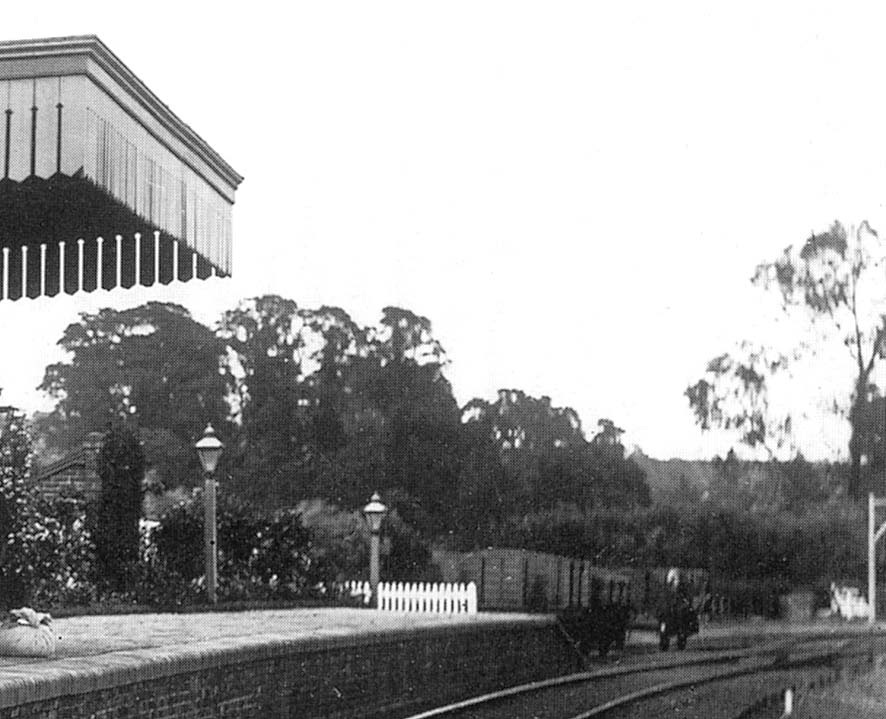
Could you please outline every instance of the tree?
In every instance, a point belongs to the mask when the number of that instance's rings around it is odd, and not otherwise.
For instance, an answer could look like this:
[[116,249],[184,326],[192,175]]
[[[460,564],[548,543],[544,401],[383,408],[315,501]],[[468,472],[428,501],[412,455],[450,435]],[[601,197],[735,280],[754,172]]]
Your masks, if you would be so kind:
[[192,444],[209,421],[224,435],[230,410],[226,401],[227,383],[219,365],[223,347],[211,330],[193,319],[187,310],[175,304],[153,302],[123,311],[103,309],[94,314],[82,313],[79,321],[68,326],[58,344],[71,355],[67,361],[48,365],[40,388],[57,401],[51,420],[43,423],[53,434],[56,443],[70,448],[87,432],[103,429],[111,422],[137,428],[146,445],[147,460],[167,485],[188,484],[201,475]]
[[138,437],[125,426],[117,425],[109,429],[104,437],[98,458],[98,474],[101,480],[101,491],[98,501],[93,532],[99,576],[114,591],[124,591],[129,589],[133,576],[132,571],[138,559],[139,543],[139,521],[141,513],[142,483],[144,477],[145,459]]
[[359,330],[342,309],[325,307],[318,310],[301,310],[294,301],[273,294],[246,300],[223,315],[218,331],[219,337],[227,346],[228,369],[234,389],[239,426],[232,461],[235,486],[243,497],[271,506],[291,506],[319,487],[319,478],[329,479],[329,457],[344,445],[344,430],[341,420],[341,404],[346,394],[345,366]]
[[507,501],[506,513],[522,513],[566,502],[582,507],[649,504],[649,491],[643,470],[631,460],[626,459],[621,437],[623,431],[608,419],[599,420],[599,431],[589,443],[584,437],[580,417],[571,407],[554,407],[549,397],[534,398],[519,389],[499,390],[498,398],[493,404],[481,399],[471,400],[463,410],[463,419],[468,427],[479,423],[498,452],[504,473],[503,487],[499,492]]
[[[447,359],[441,344],[434,338],[430,321],[407,310],[394,307],[385,307],[378,327],[369,331],[370,343],[366,358],[357,361],[355,387],[370,400],[381,423],[369,423],[382,431],[381,441],[384,451],[382,488],[398,488],[418,501],[425,515],[446,524],[451,519],[449,493],[458,482],[459,409],[450,384],[443,373]],[[408,516],[408,503],[398,509]]]
[[439,522],[450,504],[446,494],[456,483],[458,472],[459,413],[450,385],[443,374],[446,358],[440,343],[433,337],[430,320],[403,308],[385,307],[378,325],[361,328],[344,310],[335,307],[299,308],[295,302],[274,295],[248,299],[223,316],[218,335],[229,347],[229,370],[235,381],[240,427],[234,475],[238,492],[270,506],[293,505],[302,499],[319,496],[351,509],[362,505],[376,488],[401,499],[404,517],[417,510],[419,516]]
[[611,420],[604,418],[598,421],[599,430],[589,443],[589,462],[598,501],[607,506],[648,506],[651,502],[649,486],[646,482],[645,472],[631,459],[625,457],[625,448],[621,440],[624,430],[616,426]]
[[703,377],[684,392],[703,432],[715,427],[738,432],[740,441],[750,447],[762,447],[771,457],[790,440],[793,419],[789,414],[776,415],[770,406],[768,378],[787,367],[788,359],[785,355],[742,341],[733,354],[726,353],[716,357],[709,362]]
[[[527,511],[540,505],[548,505],[565,497],[581,502],[586,492],[585,483],[587,476],[576,464],[586,443],[578,414],[570,407],[554,407],[549,397],[536,398],[518,389],[501,389],[494,403],[476,398],[467,403],[462,411],[463,420],[468,427],[479,423],[486,431],[485,440],[491,442],[497,452],[505,473],[505,493],[509,512]],[[580,450],[577,454],[569,450]]]
[[[776,260],[759,265],[752,279],[755,285],[778,292],[785,315],[805,322],[806,336],[791,354],[768,353],[765,348],[738,356],[722,355],[710,363],[705,377],[687,390],[686,394],[702,429],[715,426],[742,429],[744,442],[750,445],[764,444],[773,434],[769,411],[768,392],[770,380],[793,360],[811,356],[835,342],[845,346],[854,364],[855,376],[848,394],[848,410],[846,414],[851,430],[848,452],[850,460],[849,495],[857,498],[863,491],[861,466],[864,453],[863,410],[872,397],[872,378],[877,361],[885,355],[886,301],[882,279],[886,256],[884,244],[866,221],[848,231],[838,222],[825,232],[813,235],[801,246],[789,246]],[[784,420],[776,423],[774,435],[790,436],[792,419],[789,413]],[[729,398],[736,401],[727,407]]]

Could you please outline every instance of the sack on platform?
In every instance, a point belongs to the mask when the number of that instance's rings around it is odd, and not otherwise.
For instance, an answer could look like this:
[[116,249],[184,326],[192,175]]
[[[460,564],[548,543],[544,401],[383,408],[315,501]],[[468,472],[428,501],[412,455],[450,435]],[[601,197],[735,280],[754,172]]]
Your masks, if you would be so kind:
[[56,638],[51,626],[52,620],[50,615],[45,613],[39,613],[27,607],[10,611],[9,616],[0,626],[0,656],[50,657],[54,654],[56,646]]

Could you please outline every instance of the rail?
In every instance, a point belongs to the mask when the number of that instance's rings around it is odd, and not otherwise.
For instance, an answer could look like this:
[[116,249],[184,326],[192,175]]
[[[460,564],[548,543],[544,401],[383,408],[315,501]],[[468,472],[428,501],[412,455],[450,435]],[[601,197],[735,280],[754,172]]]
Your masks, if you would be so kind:
[[[789,717],[799,691],[805,690],[804,680],[811,686],[820,686],[841,676],[845,665],[856,671],[873,663],[875,654],[886,651],[883,634],[866,633],[859,635],[829,637],[815,636],[774,641],[763,646],[715,653],[708,656],[686,658],[672,655],[660,660],[578,673],[501,690],[416,714],[408,719],[430,719],[438,717],[454,717],[464,713],[532,697],[585,684],[597,687],[631,676],[642,680],[643,676],[679,671],[684,675],[638,687],[629,692],[619,689],[615,695],[585,706],[579,713],[563,713],[564,719],[591,719],[617,713],[621,715],[636,705],[693,688],[694,692],[701,686],[771,676],[773,680],[763,692],[752,686],[733,719],[746,719],[764,708],[785,705],[784,717]],[[686,669],[698,669],[692,677],[685,676]],[[873,646],[877,639],[881,640],[876,653]]]

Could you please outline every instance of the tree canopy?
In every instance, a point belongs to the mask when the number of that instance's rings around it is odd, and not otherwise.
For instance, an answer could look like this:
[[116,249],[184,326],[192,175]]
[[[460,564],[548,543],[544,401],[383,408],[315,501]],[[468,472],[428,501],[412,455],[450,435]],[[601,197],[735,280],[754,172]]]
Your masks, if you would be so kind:
[[224,432],[229,410],[226,400],[227,382],[218,365],[224,346],[211,330],[193,319],[187,309],[175,304],[153,302],[127,310],[102,309],[93,314],[83,313],[77,321],[66,328],[58,344],[69,353],[69,359],[47,366],[40,388],[57,401],[54,412],[42,425],[58,446],[69,447],[90,431],[104,431],[110,424],[120,423],[137,428],[145,444],[147,460],[166,484],[175,485],[195,480],[200,476],[192,445],[208,421]]
[[165,485],[191,484],[199,475],[192,443],[208,420],[221,429],[226,446],[222,481],[237,495],[267,509],[293,508],[305,499],[320,498],[349,510],[361,508],[373,491],[380,490],[402,521],[434,536],[457,530],[469,538],[512,515],[565,503],[583,507],[649,504],[649,492],[642,469],[626,458],[619,426],[603,419],[594,438],[586,439],[578,413],[516,389],[502,390],[493,402],[475,398],[460,409],[446,374],[448,357],[428,318],[401,307],[384,307],[377,322],[363,327],[339,307],[306,308],[278,295],[247,298],[223,315],[214,331],[200,324],[178,305],[152,303],[128,310],[84,314],[66,330],[60,342],[70,359],[47,367],[42,388],[58,402],[50,421],[42,427],[71,437],[118,423],[138,430],[149,465],[160,469]]
[[790,442],[794,419],[793,412],[779,414],[770,406],[772,378],[789,370],[793,364],[819,356],[828,346],[843,345],[855,368],[853,381],[837,384],[834,408],[845,415],[852,430],[847,452],[850,460],[848,493],[857,497],[864,491],[863,458],[873,454],[873,448],[864,444],[871,440],[869,405],[874,396],[873,373],[886,348],[886,294],[882,278],[886,263],[886,246],[866,221],[848,229],[836,222],[825,232],[811,235],[804,243],[788,246],[778,258],[758,265],[751,281],[765,290],[776,292],[785,315],[803,324],[804,331],[795,347],[786,352],[744,340],[737,351],[712,359],[703,377],[685,391],[701,429],[716,427],[739,430],[741,441],[751,446],[780,447]]

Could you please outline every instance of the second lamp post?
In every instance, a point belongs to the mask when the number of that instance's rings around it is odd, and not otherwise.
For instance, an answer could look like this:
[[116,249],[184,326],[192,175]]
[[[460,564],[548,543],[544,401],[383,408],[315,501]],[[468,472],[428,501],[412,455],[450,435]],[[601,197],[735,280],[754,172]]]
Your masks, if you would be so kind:
[[217,546],[216,511],[216,485],[214,474],[224,446],[216,435],[212,425],[208,424],[201,438],[195,446],[200,462],[205,474],[204,495],[204,533],[205,555],[205,571],[207,598],[210,603],[216,603],[217,574]]
[[372,496],[369,503],[364,507],[363,511],[369,523],[371,534],[370,563],[370,583],[373,600],[377,602],[377,593],[380,576],[380,533],[382,521],[387,511],[387,507],[382,503],[379,493],[375,492]]

